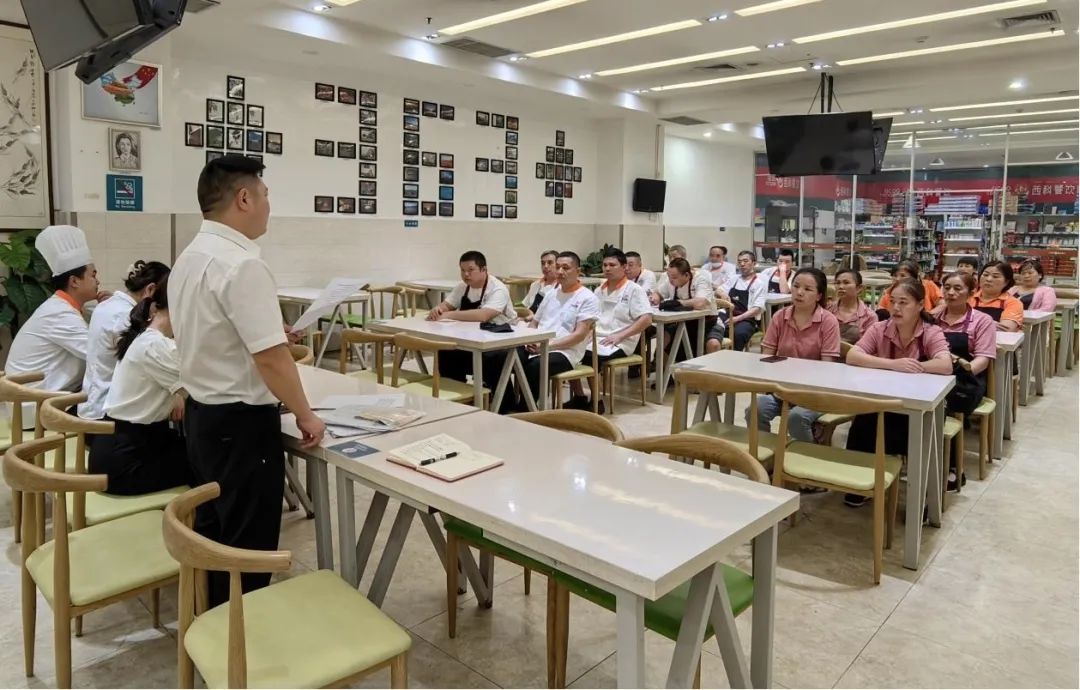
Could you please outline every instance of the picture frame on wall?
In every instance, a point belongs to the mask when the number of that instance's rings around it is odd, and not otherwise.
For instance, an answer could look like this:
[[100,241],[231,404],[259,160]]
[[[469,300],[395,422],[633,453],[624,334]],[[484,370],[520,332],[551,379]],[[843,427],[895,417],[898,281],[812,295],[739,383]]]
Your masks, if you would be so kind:
[[315,139],[314,144],[314,155],[322,157],[333,157],[335,154],[335,143],[330,140]]
[[359,124],[366,126],[375,127],[377,124],[377,112],[376,110],[361,108],[359,111]]
[[249,104],[247,107],[247,126],[249,127],[262,128],[264,121],[264,110],[263,106]]
[[226,94],[228,99],[243,101],[246,96],[246,82],[245,78],[231,75],[227,75],[226,86]]
[[264,133],[262,130],[254,129],[250,129],[246,131],[246,150],[250,152],[259,153],[264,152]]
[[565,131],[561,130],[556,130],[555,135],[555,147],[565,147]]
[[563,186],[564,198],[573,198],[573,182],[564,182]]
[[505,219],[517,219],[518,215],[518,207],[515,205],[507,205],[505,208]]
[[545,197],[554,197],[554,181],[545,181]]
[[518,148],[513,146],[505,146],[505,156],[506,160],[511,161],[516,161],[518,158]]
[[336,85],[316,82],[314,94],[316,100],[327,102],[335,102]]
[[407,183],[402,185],[402,197],[405,199],[419,199],[419,185],[414,183]]
[[554,194],[555,198],[560,198],[564,196],[563,182],[554,182]]
[[578,183],[582,181],[582,167],[573,167],[572,174],[573,182],[578,182]]
[[455,107],[451,105],[440,104],[439,109],[439,118],[444,120],[451,121],[455,120]]
[[438,104],[434,102],[422,101],[421,112],[423,116],[434,118],[438,116]]
[[372,215],[377,213],[377,200],[373,198],[360,199],[359,208],[359,214]]
[[537,162],[535,165],[535,177],[538,179],[545,179],[545,164],[541,162]]
[[490,172],[498,174],[502,174],[504,171],[504,161],[500,159],[490,159]]
[[405,98],[403,100],[403,111],[405,114],[420,115],[420,101],[415,99]]
[[185,123],[185,146],[203,148],[205,145],[205,132],[204,125],[197,123],[191,123]]
[[359,156],[361,160],[368,161],[377,161],[377,146],[361,145],[359,148]]
[[475,170],[479,172],[489,172],[489,159],[477,157],[475,160]]
[[357,105],[357,91],[356,89],[343,86],[339,86],[337,90],[337,101],[342,104],[349,105]]
[[494,204],[490,206],[490,217],[494,219],[499,219],[503,218],[503,206],[501,205]]
[[406,200],[402,204],[402,213],[406,216],[416,216],[419,212],[419,202]]
[[474,204],[474,214],[476,218],[489,218],[489,208],[487,204]]
[[419,165],[420,151],[413,149],[405,149],[403,152],[403,164],[413,166]]
[[565,164],[565,149],[557,148],[555,150],[555,164]]
[[403,172],[402,179],[406,182],[419,182],[419,168],[412,166],[403,166]]
[[314,211],[317,213],[332,213],[335,207],[334,202],[334,197],[330,196],[324,196],[316,195],[314,198]]
[[359,102],[361,107],[368,108],[377,108],[378,104],[378,98],[376,93],[365,91],[359,91]]
[[206,150],[206,163],[210,163],[212,161],[222,157],[226,154],[222,151],[216,150]]
[[81,84],[83,119],[157,128],[161,128],[162,108],[162,82],[160,65],[134,60],[127,60],[117,65],[105,76],[88,84]]
[[518,189],[518,178],[515,176],[511,176],[507,175],[509,176],[505,176],[505,189]]
[[403,130],[410,132],[419,132],[419,117],[415,115],[403,115]]
[[[206,144],[207,148],[223,149],[225,146],[225,127],[217,125],[206,125]],[[269,149],[269,139],[267,143]]]
[[425,151],[421,153],[421,165],[428,167],[437,167],[438,157],[436,152]]
[[244,103],[234,102],[228,102],[226,105],[226,121],[228,125],[243,126],[246,118],[246,109]]
[[560,164],[555,164],[555,180],[564,180],[564,166]]
[[556,167],[554,163],[545,163],[545,179],[552,180],[555,178],[555,167]]
[[442,201],[454,201],[454,187],[449,185],[439,186],[439,199]]
[[454,154],[440,153],[439,156],[439,167],[446,169],[454,169]]
[[358,186],[358,194],[362,197],[373,197],[377,196],[377,182],[369,180],[360,180]]
[[519,118],[515,116],[506,115],[506,128],[510,130],[517,131],[519,130]]
[[513,131],[507,130],[505,133],[505,143],[508,145],[512,145],[516,146],[518,143],[518,133]]
[[338,158],[347,159],[356,159],[357,155],[357,145],[352,142],[344,142],[340,141],[336,143],[337,155]]
[[564,211],[564,200],[560,198],[556,198],[554,201],[554,213],[557,215],[562,215]]
[[283,134],[279,132],[268,132],[266,134],[266,153],[271,154],[279,155],[283,153]]
[[225,103],[223,100],[206,98],[206,118],[207,122],[218,123],[225,123]]
[[416,149],[420,148],[420,137],[418,133],[410,132],[403,132],[403,146],[407,148],[412,148]]
[[516,204],[518,200],[518,190],[505,190],[504,195],[504,202],[507,204]]
[[518,175],[518,161],[506,161],[505,166],[505,170],[506,174]]
[[245,140],[244,129],[240,128],[233,128],[227,128],[226,149],[233,151],[243,151],[244,149]]
[[491,125],[492,127],[501,128],[505,127],[505,116],[502,114],[492,114]]
[[436,216],[437,203],[433,201],[422,201],[421,204],[421,216]]
[[566,165],[572,165],[574,161],[574,149],[566,149],[564,157]]
[[440,202],[438,205],[438,215],[441,217],[454,217],[454,203],[450,202]]
[[361,162],[359,165],[359,178],[364,179],[376,179],[377,175],[377,164]]
[[346,214],[355,214],[356,210],[356,199],[352,197],[337,197],[337,213]]
[[377,143],[377,128],[373,127],[367,127],[361,126],[359,129],[359,139],[361,143],[370,143],[372,144]]
[[476,111],[476,124],[479,126],[490,126],[490,115],[488,112],[480,111]]
[[439,185],[453,185],[455,178],[455,170],[439,170]]
[[555,163],[556,159],[555,147],[551,146],[547,146],[545,149],[545,161],[548,163]]

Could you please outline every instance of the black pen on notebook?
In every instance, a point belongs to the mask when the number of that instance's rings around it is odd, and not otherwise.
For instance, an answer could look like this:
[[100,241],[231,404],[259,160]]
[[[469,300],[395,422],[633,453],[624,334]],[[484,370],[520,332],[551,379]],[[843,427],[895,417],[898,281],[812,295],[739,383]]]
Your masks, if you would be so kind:
[[423,460],[419,463],[419,466],[425,466],[447,459],[454,458],[459,454],[455,451],[453,451],[436,457]]

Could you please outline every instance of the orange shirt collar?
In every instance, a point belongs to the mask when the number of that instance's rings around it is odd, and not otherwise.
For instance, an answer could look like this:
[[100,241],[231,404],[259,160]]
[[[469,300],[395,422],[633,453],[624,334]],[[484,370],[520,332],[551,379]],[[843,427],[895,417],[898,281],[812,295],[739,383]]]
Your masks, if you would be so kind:
[[602,289],[610,291],[617,291],[621,289],[628,281],[628,277],[624,275],[624,277],[615,285],[611,287],[610,282],[611,281],[605,280],[602,285]]
[[76,311],[81,313],[82,308],[78,301],[65,291],[63,290],[57,290],[54,294],[66,302]]

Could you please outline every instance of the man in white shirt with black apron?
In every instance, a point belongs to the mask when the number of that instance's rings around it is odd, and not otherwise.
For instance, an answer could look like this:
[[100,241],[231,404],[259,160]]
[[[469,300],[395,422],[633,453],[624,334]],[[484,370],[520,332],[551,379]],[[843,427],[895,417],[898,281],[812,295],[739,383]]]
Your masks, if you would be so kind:
[[706,353],[719,351],[726,336],[728,319],[733,320],[733,348],[738,351],[745,351],[750,339],[758,329],[759,320],[766,307],[765,301],[767,285],[760,275],[755,272],[756,264],[756,255],[750,251],[741,251],[738,256],[738,267],[740,274],[731,278],[723,287],[717,289],[717,296],[733,303],[734,314],[724,314],[707,334],[706,345]]
[[[304,447],[315,447],[323,438],[326,426],[310,409],[283,329],[274,280],[254,240],[266,233],[270,209],[267,188],[258,174],[265,168],[261,162],[239,155],[227,155],[207,163],[198,180],[198,198],[204,219],[198,234],[178,258],[168,281],[170,314],[180,359],[180,384],[189,394],[184,416],[188,456],[196,483],[219,482],[221,497],[198,508],[195,527],[199,533],[226,546],[273,551],[278,545],[284,483],[283,448],[278,400],[294,413]],[[209,603],[211,607],[228,599],[228,574],[210,572]],[[242,575],[244,592],[269,584],[269,573]]]
[[556,275],[555,266],[558,254],[557,250],[546,250],[540,256],[542,276],[532,283],[523,301],[524,306],[534,315],[544,298],[551,291],[557,288],[558,282]]
[[709,261],[702,265],[701,270],[708,273],[711,277],[714,287],[721,287],[736,275],[736,268],[734,264],[726,261],[727,249],[725,246],[716,245],[709,248]]

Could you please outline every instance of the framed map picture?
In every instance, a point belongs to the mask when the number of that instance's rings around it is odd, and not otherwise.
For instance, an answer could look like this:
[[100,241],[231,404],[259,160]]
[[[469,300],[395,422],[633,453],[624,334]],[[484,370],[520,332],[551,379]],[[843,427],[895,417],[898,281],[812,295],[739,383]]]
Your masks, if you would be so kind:
[[0,102],[0,148],[6,149],[0,157],[0,229],[36,229],[45,227],[52,221],[48,148],[49,130],[47,116],[48,81],[30,31],[26,28],[0,24],[0,83],[6,95]]
[[82,85],[82,115],[84,119],[98,120],[156,128],[161,127],[161,113],[162,91],[161,66],[137,61],[131,60],[121,63],[94,82]]

